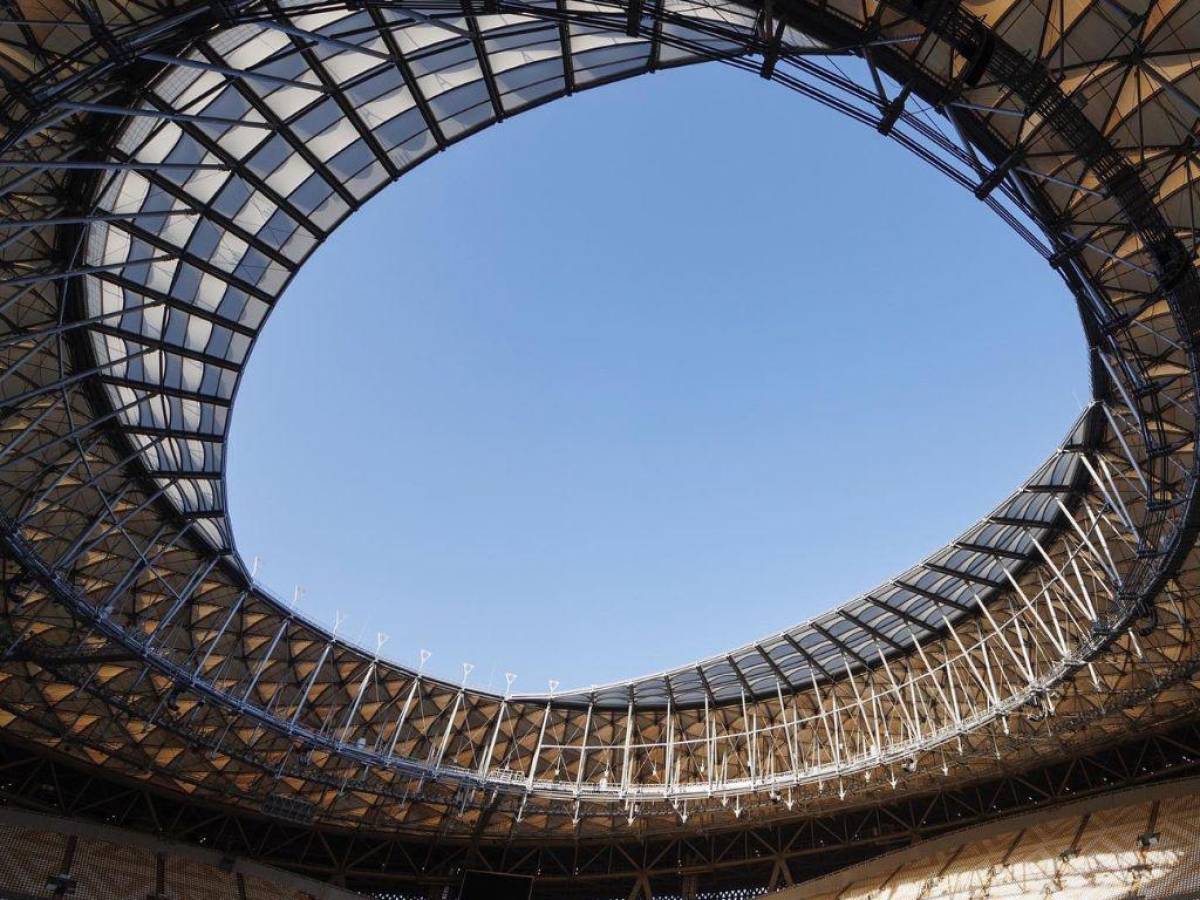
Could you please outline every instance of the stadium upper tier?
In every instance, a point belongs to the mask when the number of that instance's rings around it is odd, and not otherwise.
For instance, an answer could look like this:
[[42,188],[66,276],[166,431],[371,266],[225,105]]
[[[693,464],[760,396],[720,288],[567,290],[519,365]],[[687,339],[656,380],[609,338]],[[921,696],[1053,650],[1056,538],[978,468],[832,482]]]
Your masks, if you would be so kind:
[[[1197,403],[1200,284],[1195,268],[1199,10],[1195,3],[896,0],[857,2],[386,0],[26,3],[0,10],[0,577],[0,731],[187,796],[321,823],[498,840],[708,828],[926,789],[948,778],[980,778],[1114,739],[1132,718],[1152,728],[1195,708]],[[1090,356],[1094,400],[1058,448],[1016,492],[952,543],[881,587],[798,626],[692,665],[605,687],[505,696],[427,676],[342,641],[260,589],[237,554],[225,508],[225,439],[239,378],[255,339],[290,278],[325,237],[377,191],[446,146],[538,103],[655,69],[714,60],[749,71],[848,114],[929,162],[1004,219],[1059,272],[1079,308]],[[652,233],[614,235],[613,258]],[[346,465],[378,464],[348,440]],[[929,265],[956,247],[929,247]],[[1014,346],[1012,365],[1037,365]]]

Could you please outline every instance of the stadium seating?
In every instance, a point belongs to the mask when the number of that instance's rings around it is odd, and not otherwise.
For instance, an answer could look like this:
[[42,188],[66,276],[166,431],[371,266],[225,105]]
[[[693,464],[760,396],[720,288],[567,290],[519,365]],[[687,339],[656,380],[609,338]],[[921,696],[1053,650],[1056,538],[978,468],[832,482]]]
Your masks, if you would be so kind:
[[346,900],[360,896],[333,886],[243,860],[226,857],[216,851],[161,842],[142,834],[46,816],[0,809],[0,897],[4,900],[29,900],[33,898],[73,897],[77,900]]
[[1028,816],[965,831],[880,857],[867,863],[781,893],[780,897],[814,900],[968,900],[1053,897],[1057,900],[1099,900],[1134,897],[1149,900],[1179,900],[1200,897],[1200,784],[1193,782],[1171,788],[1139,790],[1105,798],[1099,802],[1075,804],[1056,816]]

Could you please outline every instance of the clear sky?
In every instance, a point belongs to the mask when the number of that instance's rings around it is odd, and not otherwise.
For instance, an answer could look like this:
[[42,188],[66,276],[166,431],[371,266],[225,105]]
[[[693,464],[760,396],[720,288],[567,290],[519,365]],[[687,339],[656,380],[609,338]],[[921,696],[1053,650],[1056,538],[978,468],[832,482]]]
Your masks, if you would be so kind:
[[426,671],[459,678],[464,660],[476,665],[471,684],[503,688],[505,670],[518,673],[518,691],[602,683],[684,663],[796,623],[892,576],[954,536],[999,501],[1055,446],[1087,397],[1086,358],[1077,314],[1063,285],[1043,261],[972,196],[875,132],[755,77],[711,64],[639,78],[556,102],[493,127],[427,162],[378,196],[322,246],[288,290],[253,354],[233,418],[229,464],[231,517],[241,553],[264,559],[259,579],[283,596],[304,585],[303,611],[325,623],[344,610],[344,634],[373,646],[376,630],[390,635],[384,654],[411,665],[422,647],[434,652]]

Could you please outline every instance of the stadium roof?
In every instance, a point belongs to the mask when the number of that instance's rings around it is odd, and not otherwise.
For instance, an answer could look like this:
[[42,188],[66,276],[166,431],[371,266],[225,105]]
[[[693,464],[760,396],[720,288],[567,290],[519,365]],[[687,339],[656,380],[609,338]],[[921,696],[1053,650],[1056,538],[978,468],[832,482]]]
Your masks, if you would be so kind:
[[[791,810],[924,790],[939,778],[974,779],[1110,739],[1134,704],[1148,723],[1164,723],[1195,702],[1184,688],[1194,669],[1195,420],[1200,282],[1195,271],[1195,125],[1200,106],[1194,5],[889,0],[885,4],[519,1],[112,3],[21,2],[0,15],[1,207],[0,527],[5,547],[0,712],[2,732],[168,790],[228,805],[279,807],[324,823],[484,840],[596,838],[628,830],[685,831],[777,817]],[[376,192],[443,148],[538,103],[664,67],[712,61],[744,69],[849,115],[929,162],[1002,217],[1059,271],[1078,304],[1091,355],[1094,401],[1055,451],[1018,490],[954,542],[884,585],[807,622],[694,665],[607,687],[506,697],[423,675],[348,644],[298,615],[254,583],[237,553],[225,505],[225,438],[240,376],[258,333],[291,277],[324,238]]]

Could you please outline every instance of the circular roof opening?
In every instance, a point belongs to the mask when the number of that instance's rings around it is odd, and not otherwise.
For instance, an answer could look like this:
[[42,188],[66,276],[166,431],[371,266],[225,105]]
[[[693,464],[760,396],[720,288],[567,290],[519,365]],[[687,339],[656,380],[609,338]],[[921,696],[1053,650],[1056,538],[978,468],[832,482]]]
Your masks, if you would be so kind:
[[[1001,221],[923,162],[879,141],[854,122],[724,67],[703,65],[613,86],[535,112],[433,160],[373,201],[336,234],[290,287],[241,388],[229,456],[233,518],[241,552],[264,557],[263,580],[288,597],[295,579],[307,590],[300,609],[323,622],[344,611],[343,634],[369,645],[382,630],[391,658],[416,664],[419,647],[435,652],[426,670],[453,678],[465,660],[477,667],[471,683],[501,690],[505,670],[519,674],[518,689],[616,680],[704,656],[816,615],[888,578],[950,539],[1021,482],[1060,439],[1090,391],[1077,311],[1058,277]],[[588,641],[560,641],[564,633],[588,633]]]

